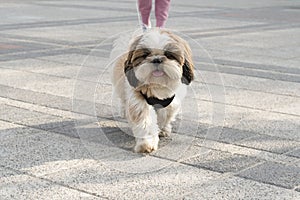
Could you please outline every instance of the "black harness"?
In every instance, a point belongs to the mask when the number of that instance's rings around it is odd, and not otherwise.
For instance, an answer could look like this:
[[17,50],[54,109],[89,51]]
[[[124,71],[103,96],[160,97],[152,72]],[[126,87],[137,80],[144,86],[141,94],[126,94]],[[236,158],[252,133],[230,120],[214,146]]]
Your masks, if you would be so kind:
[[141,94],[144,98],[148,104],[152,106],[156,109],[164,108],[168,106],[173,100],[175,96],[175,93],[172,97],[165,99],[162,100],[155,97],[147,97],[147,95],[142,93],[143,92],[140,92]]

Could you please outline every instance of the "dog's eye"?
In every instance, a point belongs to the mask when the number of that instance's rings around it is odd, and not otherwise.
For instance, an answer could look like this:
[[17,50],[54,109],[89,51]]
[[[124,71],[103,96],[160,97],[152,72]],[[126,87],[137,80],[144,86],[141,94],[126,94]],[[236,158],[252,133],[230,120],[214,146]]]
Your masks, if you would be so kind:
[[136,49],[135,56],[134,55],[135,59],[138,59],[143,58],[144,59],[148,57],[151,53],[148,49],[138,49],[137,51]]
[[136,64],[134,65],[138,65],[140,63],[150,55],[152,53],[147,49],[139,49],[135,51],[133,56],[132,58],[132,62]]
[[142,50],[142,55],[144,58],[148,57],[151,53],[151,51],[149,49],[145,48],[143,49]]
[[141,57],[145,58],[149,56],[151,52],[149,51],[144,51]]
[[164,53],[167,58],[171,60],[177,60],[177,55],[174,53],[170,51],[165,51],[165,53]]

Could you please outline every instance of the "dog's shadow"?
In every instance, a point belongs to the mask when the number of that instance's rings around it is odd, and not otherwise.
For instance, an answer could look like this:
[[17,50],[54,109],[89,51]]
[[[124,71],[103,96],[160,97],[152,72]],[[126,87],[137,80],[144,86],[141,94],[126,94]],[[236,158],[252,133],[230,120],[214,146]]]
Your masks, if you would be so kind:
[[[118,117],[110,118],[102,118],[98,117],[97,122],[90,123],[83,120],[57,122],[53,123],[41,124],[34,126],[34,128],[42,129],[71,137],[80,139],[84,143],[88,144],[90,142],[99,145],[106,144],[103,141],[103,135],[105,140],[109,141],[108,146],[121,149],[128,152],[132,152],[135,144],[135,138],[129,125],[126,119]],[[173,138],[173,134],[177,134],[186,135],[194,137],[197,132],[196,130],[190,131],[193,129],[190,127],[195,127],[199,124],[194,124],[189,121],[185,123],[182,123],[182,120],[178,118],[175,122],[172,123],[173,126],[171,135],[167,137],[160,137],[159,146],[158,148],[161,149],[166,146],[171,142]]]
[[[114,118],[112,121],[114,122],[109,126],[110,125],[103,126],[103,124],[100,120],[98,124],[108,140],[116,147],[120,148],[127,151],[132,151],[135,144],[135,138],[133,135],[132,131],[127,122],[127,120],[120,118]],[[160,137],[159,148],[161,148],[165,146],[170,142],[172,137],[171,136],[169,137]]]

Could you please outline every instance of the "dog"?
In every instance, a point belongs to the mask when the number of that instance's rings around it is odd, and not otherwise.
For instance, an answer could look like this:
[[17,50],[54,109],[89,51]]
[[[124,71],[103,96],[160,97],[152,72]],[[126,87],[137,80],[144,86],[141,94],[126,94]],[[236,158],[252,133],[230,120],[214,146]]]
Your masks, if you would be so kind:
[[194,79],[194,67],[191,49],[187,42],[179,36],[169,31],[160,29],[153,29],[134,37],[130,44],[128,52],[119,57],[114,65],[112,75],[112,80],[114,91],[121,100],[124,113],[132,130],[136,143],[134,148],[134,152],[141,153],[150,153],[158,149],[159,136],[166,137],[170,135],[172,129],[171,122],[175,120],[176,115],[180,112],[180,105],[186,93],[187,87]]

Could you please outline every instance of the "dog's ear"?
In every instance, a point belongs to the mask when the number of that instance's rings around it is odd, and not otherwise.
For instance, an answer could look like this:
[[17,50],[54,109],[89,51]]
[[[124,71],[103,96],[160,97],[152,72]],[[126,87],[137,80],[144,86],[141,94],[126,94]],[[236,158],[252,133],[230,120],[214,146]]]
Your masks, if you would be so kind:
[[128,81],[131,86],[136,87],[138,86],[138,82],[139,82],[135,75],[134,68],[132,61],[132,59],[134,52],[136,49],[142,37],[142,35],[137,37],[136,37],[132,42],[130,46],[126,61],[125,60],[124,67],[124,71]]
[[182,76],[181,80],[184,84],[188,85],[190,84],[192,80],[194,80],[193,64],[191,63],[186,59],[185,60],[185,61],[182,67]]
[[132,63],[131,62],[132,52],[131,50],[128,54],[127,60],[125,61],[124,66],[124,71],[126,76],[129,83],[132,87],[137,87],[138,83],[138,79],[136,78]]
[[194,65],[192,59],[192,55],[191,50],[188,44],[184,40],[183,45],[184,43],[184,54],[185,58],[184,63],[182,67],[182,76],[181,80],[183,84],[189,85],[194,79]]
[[185,40],[178,36],[174,34],[169,31],[163,30],[162,32],[169,35],[172,39],[178,43],[183,50],[184,48],[184,62],[182,66],[182,73],[181,82],[184,84],[189,85],[194,79],[194,65],[192,59],[192,52],[189,45]]

